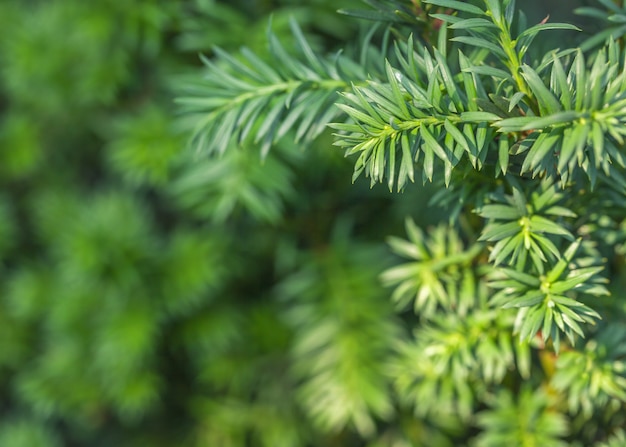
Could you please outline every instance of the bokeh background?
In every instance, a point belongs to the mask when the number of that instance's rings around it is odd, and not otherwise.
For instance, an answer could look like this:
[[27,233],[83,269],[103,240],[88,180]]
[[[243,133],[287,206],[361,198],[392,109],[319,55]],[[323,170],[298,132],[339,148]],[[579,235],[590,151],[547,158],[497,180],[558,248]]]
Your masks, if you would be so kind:
[[[214,44],[232,52],[243,45],[265,55],[267,26],[271,15],[273,32],[289,45],[289,19],[294,16],[318,51],[327,52],[354,45],[362,23],[336,15],[335,9],[361,7],[358,0],[237,0],[1,0],[0,5],[0,421],[0,447],[117,446],[277,447],[365,445],[358,434],[372,431],[370,414],[387,415],[393,406],[381,366],[392,339],[404,329],[377,277],[391,260],[383,238],[402,233],[406,215],[425,225],[446,217],[427,207],[431,190],[415,187],[400,195],[390,195],[383,186],[371,190],[365,180],[351,185],[352,160],[345,160],[328,132],[307,150],[281,142],[263,163],[255,147],[232,148],[221,158],[206,158],[185,148],[189,132],[174,100],[178,88],[201,69],[199,53],[211,57]],[[401,446],[392,439],[436,442],[428,428],[400,412],[395,424],[367,446]],[[526,2],[521,7],[539,19],[550,13],[552,20],[568,19],[576,1]]]

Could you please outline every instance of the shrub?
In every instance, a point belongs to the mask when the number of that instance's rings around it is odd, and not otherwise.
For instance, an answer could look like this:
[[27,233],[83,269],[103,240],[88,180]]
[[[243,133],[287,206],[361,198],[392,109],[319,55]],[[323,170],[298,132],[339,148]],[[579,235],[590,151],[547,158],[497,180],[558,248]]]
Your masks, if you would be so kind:
[[100,446],[351,447],[550,445],[617,446],[625,439],[624,303],[621,299],[625,251],[623,133],[625,11],[620,3],[602,0],[580,7],[576,27],[533,16],[533,7],[524,2],[528,20],[511,0],[341,1],[342,15],[333,1],[95,0],[7,0],[0,3],[0,255],[0,445],[12,447]]
[[[400,192],[432,184],[429,206],[441,208],[442,221],[425,232],[410,217],[406,222],[407,239],[391,236],[389,247],[402,259],[381,274],[382,283],[394,289],[390,297],[403,319],[401,323],[369,307],[368,288],[345,284],[351,277],[334,258],[368,259],[352,247],[317,257],[327,272],[314,276],[319,266],[296,274],[279,288],[295,304],[288,322],[297,324],[293,352],[301,406],[320,429],[339,431],[348,426],[375,445],[431,445],[425,428],[407,428],[401,423],[414,414],[413,427],[426,426],[455,444],[466,437],[470,445],[591,445],[621,434],[626,396],[624,303],[620,293],[624,247],[626,76],[622,39],[626,10],[609,0],[600,0],[597,6],[580,8],[577,13],[615,25],[582,37],[578,26],[545,20],[531,24],[512,0],[367,1],[372,10],[342,10],[345,15],[372,21],[371,30],[359,40],[360,51],[321,56],[309,43],[295,21],[291,25],[295,50],[289,52],[275,35],[269,32],[270,55],[264,60],[245,48],[238,55],[218,50],[197,82],[186,84],[180,102],[196,124],[192,145],[200,152],[220,155],[237,151],[233,144],[256,145],[266,158],[276,142],[288,140],[299,146],[311,144],[328,126],[334,130],[334,142],[354,164],[353,182],[362,176]],[[334,304],[342,306],[325,317],[317,316],[308,295],[332,295],[333,289],[323,292],[324,283],[359,292]],[[547,36],[555,30],[579,46],[554,47]],[[372,279],[364,265],[360,285]],[[385,391],[384,376],[394,391]]]

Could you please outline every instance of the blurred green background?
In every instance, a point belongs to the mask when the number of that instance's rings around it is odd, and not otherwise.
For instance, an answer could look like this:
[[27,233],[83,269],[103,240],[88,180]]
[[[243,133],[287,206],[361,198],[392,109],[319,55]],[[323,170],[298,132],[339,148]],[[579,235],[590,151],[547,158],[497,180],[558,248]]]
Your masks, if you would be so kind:
[[[373,430],[370,414],[386,416],[393,408],[381,366],[392,339],[404,330],[377,278],[389,263],[384,236],[401,233],[405,216],[411,215],[424,225],[441,218],[426,206],[429,190],[416,187],[402,195],[389,195],[383,187],[370,189],[364,181],[351,186],[352,161],[332,146],[329,132],[307,150],[284,143],[273,149],[263,164],[255,147],[235,148],[216,160],[185,150],[187,130],[173,100],[177,87],[200,69],[199,53],[211,56],[213,44],[234,52],[242,44],[263,55],[270,14],[274,33],[289,43],[289,17],[296,17],[316,48],[325,52],[354,44],[360,25],[335,13],[336,8],[361,6],[357,0],[241,0],[227,3],[207,0],[1,0],[0,5],[0,231],[0,447],[121,446],[275,447],[364,445],[351,427],[365,434]],[[429,439],[429,429],[401,413],[387,433],[404,430],[413,439]],[[389,433],[367,445],[401,447]],[[568,1],[554,7],[553,19],[573,8]],[[542,2],[538,17],[551,5]]]

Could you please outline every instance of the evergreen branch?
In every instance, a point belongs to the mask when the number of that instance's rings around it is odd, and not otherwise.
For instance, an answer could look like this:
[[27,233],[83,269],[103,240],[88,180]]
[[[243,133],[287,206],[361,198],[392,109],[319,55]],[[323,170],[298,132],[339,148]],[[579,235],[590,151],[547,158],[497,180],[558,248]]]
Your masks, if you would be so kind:
[[544,265],[549,260],[554,262],[560,257],[560,252],[553,240],[556,237],[573,241],[575,237],[561,224],[553,220],[557,218],[570,218],[575,217],[574,213],[558,205],[563,200],[563,194],[559,193],[553,185],[548,182],[543,182],[531,195],[527,201],[518,183],[514,181],[511,195],[505,195],[501,193],[495,193],[490,196],[492,202],[481,206],[474,211],[479,215],[489,220],[483,230],[479,240],[495,243],[488,259],[498,265],[508,260],[510,265],[515,264],[517,270],[524,271],[529,256],[535,269],[540,273],[544,274]]
[[479,383],[500,383],[505,377],[508,371],[517,365],[520,370],[522,364],[529,361],[526,343],[519,344],[511,339],[511,331],[514,320],[513,314],[481,307],[478,303],[467,316],[455,314],[440,314],[415,333],[415,340],[398,344],[396,361],[390,366],[389,373],[393,379],[396,390],[402,401],[407,402],[418,415],[459,416],[464,419],[469,417],[480,393]]
[[441,226],[432,231],[428,239],[412,220],[406,220],[406,229],[409,241],[390,237],[389,242],[394,252],[413,261],[390,268],[381,275],[382,283],[387,286],[397,286],[392,295],[392,300],[400,309],[411,305],[416,313],[426,318],[431,318],[444,309],[451,309],[464,315],[474,304],[475,296],[474,292],[475,282],[474,273],[471,268],[471,261],[484,249],[479,243],[465,251],[463,245],[457,234],[453,229]]
[[591,418],[595,410],[604,407],[613,399],[626,403],[626,353],[624,349],[626,345],[626,327],[620,323],[614,323],[606,326],[591,340],[587,342],[582,350],[571,350],[563,352],[558,358],[556,372],[551,381],[552,386],[557,390],[567,396],[567,401],[570,412],[577,413],[580,409],[586,419]]
[[565,334],[573,346],[577,335],[584,338],[583,328],[579,323],[592,324],[601,317],[597,312],[568,295],[577,294],[598,296],[610,294],[602,284],[604,280],[597,275],[603,268],[596,259],[573,259],[581,243],[580,239],[570,245],[561,258],[544,274],[538,276],[507,268],[502,268],[493,273],[493,280],[489,285],[495,289],[500,289],[491,297],[491,303],[506,308],[519,308],[515,329],[521,340],[532,340],[539,332],[544,343],[550,337],[557,352],[560,346],[560,332]]
[[[466,154],[474,168],[480,169],[486,158],[489,145],[494,138],[494,134],[487,124],[500,120],[506,113],[496,114],[478,109],[472,103],[477,99],[479,94],[476,88],[477,77],[470,73],[455,76],[442,55],[436,49],[433,54],[422,48],[420,53],[415,52],[412,38],[408,39],[407,47],[397,50],[399,65],[410,69],[407,74],[400,72],[387,63],[387,84],[371,81],[367,85],[353,87],[353,93],[343,93],[345,103],[338,106],[356,122],[352,124],[338,123],[330,126],[342,132],[337,135],[336,145],[346,148],[346,155],[359,154],[355,167],[353,181],[363,172],[370,178],[372,183],[381,182],[387,177],[388,186],[391,191],[396,184],[398,190],[403,189],[408,180],[414,181],[414,163],[421,161],[424,179],[432,181],[436,165],[443,165],[446,184],[449,183],[452,170]],[[400,160],[398,168],[396,160],[398,151]]]
[[[509,86],[510,98],[488,93],[491,88],[483,78],[506,81],[511,79],[505,71],[485,66],[475,66],[460,53],[461,73],[454,72],[440,53],[435,49],[432,55],[423,48],[417,53],[413,48],[413,40],[409,39],[407,47],[396,47],[397,60],[403,71],[397,70],[387,63],[387,83],[371,82],[364,86],[354,87],[352,93],[343,93],[345,103],[338,106],[357,123],[330,125],[343,133],[337,135],[337,145],[346,148],[346,155],[358,154],[353,181],[362,173],[371,178],[372,184],[386,180],[389,188],[403,189],[408,180],[414,181],[415,164],[421,165],[424,180],[432,181],[436,169],[442,168],[447,187],[453,169],[466,157],[475,169],[481,169],[487,161],[505,175],[511,162],[520,161],[519,172],[559,180],[563,187],[582,169],[593,185],[601,171],[606,178],[617,167],[626,168],[626,160],[621,150],[626,134],[626,69],[615,44],[611,44],[606,52],[600,51],[589,69],[580,50],[566,69],[559,58],[554,56],[548,80],[529,65],[522,65],[519,71],[528,90],[515,90],[515,85]],[[519,101],[530,101],[530,106]]]
[[591,67],[587,68],[583,54],[579,49],[567,70],[558,58],[554,57],[549,80],[545,80],[529,66],[523,66],[522,72],[535,96],[539,106],[539,115],[509,118],[493,123],[499,132],[519,134],[523,132],[530,133],[519,153],[525,152],[521,173],[529,171],[535,176],[541,175],[559,179],[564,186],[576,173],[580,168],[594,184],[600,170],[609,178],[611,170],[617,167],[626,168],[626,160],[621,149],[625,141],[626,107],[626,67],[615,44],[609,44],[607,51],[599,51]]
[[243,208],[248,214],[261,221],[275,222],[282,216],[284,201],[294,195],[293,180],[294,175],[290,166],[281,159],[286,153],[278,148],[266,157],[263,164],[259,163],[258,156],[247,148],[238,148],[227,151],[220,159],[189,157],[168,188],[168,194],[180,208],[188,210],[198,217],[216,222],[224,222],[234,214],[239,208]]
[[536,113],[536,104],[533,100],[533,93],[526,80],[520,73],[522,62],[532,42],[540,31],[557,29],[581,31],[573,25],[564,23],[542,23],[523,30],[515,38],[512,33],[512,27],[515,11],[515,0],[509,1],[501,5],[499,1],[489,0],[483,0],[485,10],[472,5],[466,5],[460,2],[451,0],[426,0],[426,2],[478,17],[462,19],[449,14],[436,17],[451,24],[449,28],[466,31],[470,36],[458,36],[451,39],[468,45],[489,50],[508,71],[517,90],[525,95],[528,106]]
[[556,447],[565,447],[569,444],[564,441],[565,436],[569,431],[568,423],[564,415],[554,410],[551,398],[546,392],[533,392],[528,386],[524,386],[521,391],[514,394],[507,390],[502,390],[490,400],[490,409],[481,412],[478,416],[478,424],[484,431],[477,437],[475,446],[480,447],[494,447],[504,445],[529,446],[537,446],[548,445]]
[[352,425],[362,436],[370,436],[376,432],[376,418],[388,419],[394,411],[386,384],[383,367],[389,354],[388,349],[399,337],[398,328],[388,303],[380,292],[372,266],[380,255],[378,250],[352,244],[343,248],[336,244],[334,249],[307,259],[301,269],[285,279],[278,290],[290,303],[287,319],[294,328],[296,336],[293,342],[294,374],[299,380],[298,396],[304,408],[315,423],[331,432],[337,432]]
[[183,111],[197,121],[191,143],[200,151],[223,153],[234,139],[240,144],[248,138],[261,147],[261,155],[266,156],[272,145],[290,131],[295,131],[294,140],[305,144],[312,141],[326,128],[326,124],[336,118],[341,112],[334,107],[338,92],[346,90],[355,79],[365,79],[365,73],[354,63],[343,63],[345,58],[339,54],[332,59],[324,59],[317,56],[304,37],[296,23],[292,21],[291,26],[299,56],[291,56],[270,31],[268,37],[270,46],[271,60],[265,62],[244,47],[239,60],[216,47],[216,60],[202,59],[207,69],[203,78],[196,81],[193,88],[187,88],[187,96],[177,99],[183,105]]

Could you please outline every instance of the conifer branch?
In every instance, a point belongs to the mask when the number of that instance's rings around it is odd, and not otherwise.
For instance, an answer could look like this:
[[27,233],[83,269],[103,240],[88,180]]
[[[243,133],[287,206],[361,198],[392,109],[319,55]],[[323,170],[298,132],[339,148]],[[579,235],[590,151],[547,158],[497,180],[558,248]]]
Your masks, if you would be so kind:
[[197,121],[192,138],[192,144],[198,151],[223,153],[232,142],[242,144],[247,138],[260,145],[261,156],[265,157],[273,144],[289,132],[293,132],[295,143],[308,144],[326,129],[326,124],[336,118],[341,113],[334,105],[337,100],[337,93],[348,89],[353,82],[366,76],[361,67],[339,54],[332,58],[320,58],[307,42],[296,22],[292,21],[291,26],[299,56],[293,56],[288,53],[275,35],[268,31],[271,60],[267,61],[261,59],[246,48],[242,49],[240,58],[232,56],[220,49],[215,47],[216,60],[201,58],[207,70],[203,77],[187,85],[185,95],[178,99],[183,111]]

